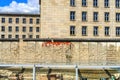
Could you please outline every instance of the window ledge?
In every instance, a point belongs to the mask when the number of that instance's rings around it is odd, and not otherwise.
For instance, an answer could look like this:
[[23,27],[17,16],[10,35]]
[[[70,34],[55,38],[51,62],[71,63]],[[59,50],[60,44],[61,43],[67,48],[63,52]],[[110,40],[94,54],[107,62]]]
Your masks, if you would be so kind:
[[115,7],[118,9],[120,9],[120,7]]
[[120,35],[116,35],[116,37],[120,37]]
[[87,5],[85,6],[81,6],[84,7],[89,7]]
[[99,6],[92,6],[95,8],[99,8]]
[[98,21],[92,21],[95,22],[100,22]]
[[94,37],[98,37],[100,35],[94,35]]
[[120,21],[116,21],[118,24]]
[[84,21],[81,22],[88,22],[88,20]]
[[110,35],[105,35],[105,37],[110,37]]
[[75,20],[69,20],[72,21],[77,21]]
[[76,5],[70,5],[70,7],[76,7]]
[[110,6],[106,7],[103,8],[110,8]]
[[103,21],[106,22],[111,22],[109,21]]
[[74,34],[70,34],[70,36],[77,36]]
[[83,34],[82,36],[89,36],[84,34]]

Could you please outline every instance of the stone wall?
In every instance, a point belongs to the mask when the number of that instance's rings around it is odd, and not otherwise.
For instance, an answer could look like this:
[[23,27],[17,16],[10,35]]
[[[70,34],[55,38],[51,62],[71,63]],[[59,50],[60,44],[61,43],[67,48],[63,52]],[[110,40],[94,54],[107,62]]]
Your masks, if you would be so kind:
[[120,53],[120,43],[118,42],[71,42],[67,43],[63,42],[58,42],[56,45],[56,42],[51,42],[48,44],[45,43],[47,42],[35,42],[30,41],[22,42],[24,41],[20,41],[18,42],[0,42],[0,62],[3,63],[12,63],[16,64],[18,63],[22,64],[26,63],[28,64],[32,63],[47,64],[72,64],[89,65],[119,65],[120,61],[120,57],[119,59]]

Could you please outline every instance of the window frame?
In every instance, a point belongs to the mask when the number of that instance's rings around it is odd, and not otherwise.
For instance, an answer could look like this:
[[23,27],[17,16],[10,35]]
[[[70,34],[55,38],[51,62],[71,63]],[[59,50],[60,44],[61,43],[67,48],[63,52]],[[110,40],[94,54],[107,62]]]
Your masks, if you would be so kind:
[[116,36],[120,36],[120,27],[116,27]]
[[104,0],[104,6],[105,8],[109,8],[109,0]]
[[1,32],[5,32],[5,26],[1,26]]
[[82,0],[82,7],[87,7],[87,0]]
[[33,24],[33,18],[30,18],[29,21],[30,24]]
[[115,6],[116,8],[120,8],[120,0],[115,0]]
[[8,32],[12,32],[12,26],[8,26]]
[[93,0],[93,7],[98,7],[98,0]]
[[10,35],[9,33],[8,38],[11,39],[12,37],[11,33]]
[[94,22],[98,22],[98,14],[100,13],[96,12],[93,12],[93,20]]
[[94,36],[98,36],[99,35],[98,26],[94,26],[93,30],[93,34]]
[[70,21],[75,21],[75,13],[77,12],[73,11],[70,11]]
[[87,21],[87,13],[88,12],[84,11],[82,13],[82,20],[83,22]]
[[15,28],[15,32],[19,32],[19,26],[16,26]]
[[19,39],[19,35],[18,34],[14,36],[16,37],[14,38]]
[[5,23],[5,18],[0,18],[2,19],[1,22],[1,23]]
[[8,22],[11,23],[12,23],[12,18],[9,18]]
[[105,26],[104,29],[104,35],[106,36],[110,36],[110,27],[109,26]]
[[109,12],[105,12],[104,15],[104,20],[105,22],[109,22],[109,17],[110,13]]
[[19,18],[16,18],[16,24],[19,24]]
[[40,32],[40,27],[36,27],[36,32]]
[[40,19],[36,19],[36,24],[39,24],[40,23]]
[[82,26],[82,36],[87,36],[87,26]]
[[4,33],[3,35],[2,33],[1,38],[4,39],[5,37]]
[[70,26],[70,36],[75,36],[76,32],[75,31],[75,26]]
[[32,37],[33,39],[33,35],[29,35],[30,40]]
[[36,39],[39,39],[41,37],[38,35],[36,35]]
[[23,24],[26,24],[26,18],[23,18],[22,21]]
[[71,7],[75,7],[75,0],[70,0],[70,5]]
[[26,26],[23,26],[22,28],[22,32],[26,32]]
[[22,39],[25,39],[26,37],[26,35],[22,35]]
[[33,27],[31,25],[29,28],[29,32],[33,32]]
[[116,22],[120,22],[120,13],[116,13]]

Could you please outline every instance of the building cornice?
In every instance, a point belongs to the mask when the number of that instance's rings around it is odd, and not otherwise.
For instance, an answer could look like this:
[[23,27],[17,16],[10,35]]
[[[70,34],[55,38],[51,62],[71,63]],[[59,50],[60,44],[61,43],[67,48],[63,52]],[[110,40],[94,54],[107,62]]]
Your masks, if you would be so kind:
[[20,17],[18,16],[29,17],[40,17],[40,14],[30,14],[18,13],[20,14],[16,13],[0,13],[0,16],[16,16]]
[[31,38],[22,39],[10,38],[12,39],[5,38],[4,39],[0,39],[0,41],[4,42],[5,41],[11,41],[9,42],[20,41],[21,40],[26,42],[31,41],[44,42],[48,42],[46,41],[51,42],[120,42],[120,39],[118,38],[106,39],[108,38],[102,39],[91,38],[87,39],[75,38],[45,38],[35,39],[37,38],[29,39]]

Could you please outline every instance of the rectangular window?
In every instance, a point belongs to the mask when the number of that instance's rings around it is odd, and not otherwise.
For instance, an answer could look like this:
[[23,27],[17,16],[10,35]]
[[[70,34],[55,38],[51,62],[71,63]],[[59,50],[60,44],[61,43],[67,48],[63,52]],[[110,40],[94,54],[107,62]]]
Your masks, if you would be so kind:
[[120,0],[116,0],[115,4],[116,2],[115,6],[116,4],[116,8],[120,8]]
[[75,35],[75,26],[70,26],[70,35]]
[[40,20],[41,19],[36,19],[36,24],[39,24]]
[[0,23],[5,23],[5,18],[2,18],[2,22]]
[[16,18],[16,24],[20,23],[19,22],[19,18]]
[[75,20],[75,11],[70,11],[70,19],[71,21]]
[[5,35],[1,35],[1,38],[5,38]]
[[30,22],[28,23],[32,24],[33,23],[33,19],[31,18],[30,17]]
[[22,35],[22,38],[25,39],[26,37],[26,35]]
[[94,7],[98,7],[98,0],[93,0],[93,5]]
[[9,18],[9,23],[12,23],[12,18]]
[[33,31],[33,27],[30,27],[29,30],[29,32],[32,32]]
[[109,0],[104,0],[104,7],[107,8],[109,7]]
[[5,32],[5,26],[2,26],[1,29],[2,32]]
[[23,32],[26,32],[26,28],[25,25],[22,29]]
[[39,27],[36,27],[36,32],[39,32]]
[[104,14],[104,18],[105,22],[108,22],[109,20],[109,12],[105,12]]
[[120,36],[120,27],[116,27],[116,36]]
[[12,35],[8,35],[8,38],[12,38]]
[[82,26],[82,36],[86,36],[87,34],[87,26]]
[[70,0],[70,6],[75,6],[75,0]]
[[23,18],[23,24],[26,24],[26,18]]
[[83,7],[87,6],[87,1],[86,0],[82,0],[82,5]]
[[36,38],[39,38],[39,35],[36,35]]
[[98,12],[94,12],[93,15],[93,21],[96,22],[98,21]]
[[29,38],[33,38],[33,35],[29,35]]
[[9,26],[8,29],[9,32],[12,32],[12,26]]
[[15,39],[16,37],[18,40],[19,36],[20,35],[15,35]]
[[19,28],[20,27],[16,26],[15,31],[18,32],[19,32]]
[[120,22],[120,13],[116,13],[116,22]]
[[98,36],[98,26],[94,26],[93,34],[94,36]]
[[105,36],[109,36],[109,27],[105,27]]
[[87,21],[87,12],[82,12],[82,21]]

